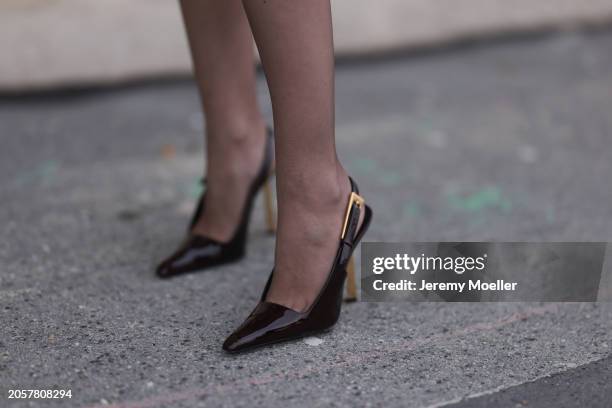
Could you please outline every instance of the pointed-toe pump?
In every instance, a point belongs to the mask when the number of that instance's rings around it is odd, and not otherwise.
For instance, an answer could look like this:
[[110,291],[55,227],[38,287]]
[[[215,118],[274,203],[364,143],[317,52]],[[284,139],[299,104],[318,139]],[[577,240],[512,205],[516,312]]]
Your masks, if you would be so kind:
[[260,169],[248,192],[246,201],[243,208],[240,221],[231,239],[227,242],[219,242],[213,239],[200,235],[191,232],[193,228],[205,210],[205,192],[201,195],[188,227],[187,237],[173,254],[161,262],[156,269],[156,274],[162,278],[168,278],[187,273],[201,271],[211,267],[238,261],[245,256],[248,229],[250,217],[255,197],[259,191],[263,189],[265,205],[266,219],[268,231],[273,233],[276,227],[271,183],[273,162],[273,130],[268,129],[263,161]]
[[[226,340],[223,345],[223,349],[230,353],[238,353],[262,346],[295,339],[315,334],[329,329],[337,322],[340,313],[343,295],[343,287],[346,279],[349,299],[354,301],[355,297],[354,270],[352,256],[354,250],[366,232],[371,222],[372,212],[359,194],[357,186],[351,178],[352,191],[350,195],[339,240],[337,252],[328,278],[312,305],[305,312],[299,312],[277,304],[266,302],[267,293],[271,284],[273,271],[269,278],[259,303],[240,327],[233,332]],[[365,212],[362,227],[358,227],[361,212]]]

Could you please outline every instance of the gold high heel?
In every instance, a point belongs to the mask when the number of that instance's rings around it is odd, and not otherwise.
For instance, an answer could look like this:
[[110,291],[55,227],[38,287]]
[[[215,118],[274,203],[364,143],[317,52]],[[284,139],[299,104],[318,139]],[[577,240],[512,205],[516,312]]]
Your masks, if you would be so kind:
[[347,274],[345,287],[346,289],[346,295],[344,299],[345,302],[353,302],[357,300],[356,274],[355,269],[355,264],[354,255],[351,255],[351,257],[346,268],[346,272]]
[[272,171],[265,183],[263,187],[264,201],[264,207],[267,231],[273,235],[276,231],[276,217],[274,205],[274,198],[273,191],[271,183],[274,172]]

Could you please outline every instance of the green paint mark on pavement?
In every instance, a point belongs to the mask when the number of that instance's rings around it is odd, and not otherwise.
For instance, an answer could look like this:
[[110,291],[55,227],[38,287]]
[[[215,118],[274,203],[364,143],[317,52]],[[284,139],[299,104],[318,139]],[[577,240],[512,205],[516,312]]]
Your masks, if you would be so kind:
[[59,168],[60,167],[58,162],[54,160],[50,160],[41,164],[38,172],[40,176],[43,181],[47,181],[51,179],[56,175]]
[[367,175],[375,178],[377,182],[386,187],[394,187],[401,183],[403,176],[402,174],[394,171],[388,171],[381,167],[375,160],[368,158],[359,158],[351,161],[351,170],[352,170],[359,175]]
[[380,183],[386,187],[392,187],[398,185],[401,181],[402,177],[400,174],[392,172],[387,172],[389,173],[384,173],[380,174],[379,179]]
[[370,173],[375,171],[377,167],[377,166],[376,162],[372,159],[366,158],[359,158],[352,161],[353,166],[357,172],[364,173]]
[[203,183],[201,178],[199,178],[194,181],[190,183],[187,187],[186,191],[189,196],[193,198],[198,199],[201,195],[205,189],[205,183]]
[[422,209],[419,203],[417,202],[410,202],[405,204],[403,208],[403,212],[404,216],[409,217],[417,217],[421,215],[422,213]]
[[48,160],[41,163],[34,168],[19,175],[14,181],[18,185],[23,185],[31,183],[35,183],[39,182],[44,183],[48,182],[53,179],[56,175],[60,166],[59,162],[54,160]]
[[448,203],[450,207],[461,211],[472,212],[479,212],[488,209],[498,209],[507,212],[511,210],[512,206],[511,202],[504,197],[500,189],[496,187],[486,187],[474,193],[464,197],[456,195],[451,195],[448,199]]
[[547,222],[550,223],[554,223],[556,219],[556,215],[555,208],[553,207],[549,207],[546,211],[546,215],[545,217]]

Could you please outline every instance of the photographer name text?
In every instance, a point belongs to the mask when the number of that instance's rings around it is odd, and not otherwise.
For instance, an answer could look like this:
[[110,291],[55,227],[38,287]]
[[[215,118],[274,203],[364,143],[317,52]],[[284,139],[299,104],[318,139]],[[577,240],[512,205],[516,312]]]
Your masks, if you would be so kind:
[[[377,257],[373,259],[372,266],[373,275],[380,275],[390,271],[399,271],[412,276],[418,273],[437,272],[448,272],[460,276],[467,272],[480,272],[484,275],[486,271],[487,254],[477,257],[454,257],[426,256],[422,254],[418,256],[411,256],[407,254],[397,254],[392,257]],[[432,281],[433,276],[428,274],[427,278],[420,279],[402,279],[392,282],[382,279],[376,279],[372,282],[372,286],[375,291],[443,291],[461,293],[468,291],[516,291],[518,283],[505,281],[501,279],[490,281],[479,279],[470,279],[466,277],[463,281],[441,282]]]

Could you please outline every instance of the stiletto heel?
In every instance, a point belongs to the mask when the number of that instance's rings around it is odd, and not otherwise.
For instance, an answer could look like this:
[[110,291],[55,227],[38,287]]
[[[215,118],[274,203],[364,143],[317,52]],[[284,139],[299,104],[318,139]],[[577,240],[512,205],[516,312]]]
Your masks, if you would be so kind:
[[[295,311],[284,306],[266,301],[267,293],[270,287],[274,270],[272,272],[264,289],[259,303],[239,328],[234,331],[224,342],[223,349],[231,353],[241,352],[257,347],[299,338],[329,330],[338,321],[342,303],[344,285],[348,270],[353,283],[348,283],[349,294],[355,299],[356,295],[354,276],[354,267],[349,266],[353,251],[363,237],[371,222],[372,212],[358,192],[357,185],[350,179],[352,192],[349,199],[339,240],[337,252],[330,272],[326,281],[318,295],[308,309],[302,312]],[[361,226],[359,226],[360,215],[363,211],[364,217]]]
[[274,234],[276,231],[276,218],[274,206],[274,200],[272,188],[271,181],[273,174],[271,173],[265,183],[263,187],[264,199],[264,205],[265,215],[267,230],[270,234]]
[[354,255],[352,255],[348,263],[346,270],[347,275],[346,282],[346,296],[344,300],[347,302],[352,302],[357,300],[357,292],[355,270],[355,264]]
[[[158,265],[155,273],[162,278],[167,278],[186,273],[198,271],[211,267],[237,261],[244,257],[246,250],[247,235],[251,212],[255,196],[263,187],[268,211],[272,210],[272,192],[269,185],[273,160],[273,130],[268,129],[262,165],[255,179],[250,186],[242,213],[240,221],[231,239],[227,242],[220,242],[207,237],[192,233],[193,228],[205,210],[205,192],[201,195],[189,225],[187,238],[173,254]],[[267,218],[268,228],[270,228],[270,221],[274,218]]]

